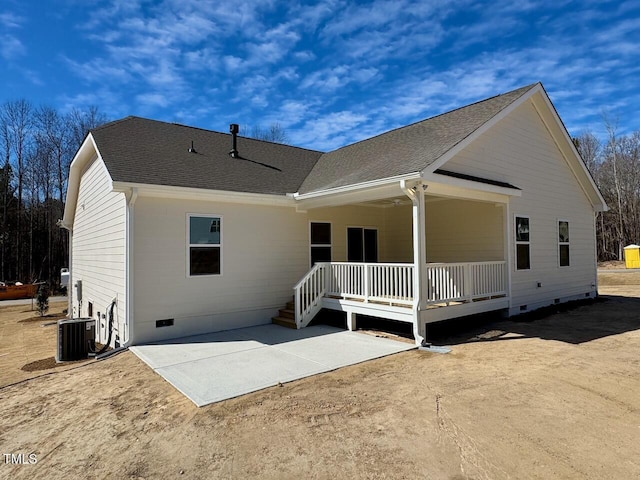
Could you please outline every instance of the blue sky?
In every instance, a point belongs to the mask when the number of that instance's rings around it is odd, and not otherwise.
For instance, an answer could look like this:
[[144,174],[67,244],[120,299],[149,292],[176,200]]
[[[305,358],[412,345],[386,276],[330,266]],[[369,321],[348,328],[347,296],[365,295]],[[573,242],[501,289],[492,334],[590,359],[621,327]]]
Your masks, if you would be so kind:
[[24,97],[35,104],[48,104],[63,111],[95,104],[112,119],[135,115],[227,132],[229,123],[264,126],[278,121],[286,130],[292,144],[324,151],[488,97],[541,80],[572,136],[588,129],[603,137],[602,112],[607,112],[622,134],[640,129],[640,1],[495,0],[425,1],[400,0],[364,2],[332,0],[316,3],[262,0],[213,1],[203,0],[0,0],[0,102]]

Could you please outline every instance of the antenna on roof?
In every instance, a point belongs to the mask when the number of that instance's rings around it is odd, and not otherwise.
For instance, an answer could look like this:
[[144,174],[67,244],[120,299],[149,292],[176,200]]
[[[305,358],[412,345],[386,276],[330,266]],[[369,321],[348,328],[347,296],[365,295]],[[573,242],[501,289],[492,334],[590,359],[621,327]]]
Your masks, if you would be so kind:
[[232,135],[232,148],[230,152],[229,151],[230,156],[234,158],[238,158],[239,156],[237,148],[237,135],[239,131],[239,125],[237,124],[230,124],[230,131]]
[[192,139],[191,143],[191,147],[188,150],[189,153],[197,153],[197,152],[194,147],[194,143]]

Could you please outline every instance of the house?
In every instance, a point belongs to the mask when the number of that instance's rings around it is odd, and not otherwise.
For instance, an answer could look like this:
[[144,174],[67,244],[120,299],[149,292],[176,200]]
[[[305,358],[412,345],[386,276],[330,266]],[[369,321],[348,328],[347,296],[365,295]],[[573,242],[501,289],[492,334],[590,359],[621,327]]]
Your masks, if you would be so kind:
[[597,296],[595,215],[607,207],[542,85],[537,83],[325,153],[251,139],[226,134],[130,116],[90,131],[71,164],[63,226],[69,230],[71,285],[68,310],[72,315],[97,318],[99,340],[108,341],[109,317],[113,317],[113,345],[128,345],[272,322],[289,323],[296,328],[305,327],[322,307],[346,312],[348,327],[353,329],[358,314],[412,323],[417,344],[423,340],[427,323],[488,311],[501,311],[509,316],[555,303]]

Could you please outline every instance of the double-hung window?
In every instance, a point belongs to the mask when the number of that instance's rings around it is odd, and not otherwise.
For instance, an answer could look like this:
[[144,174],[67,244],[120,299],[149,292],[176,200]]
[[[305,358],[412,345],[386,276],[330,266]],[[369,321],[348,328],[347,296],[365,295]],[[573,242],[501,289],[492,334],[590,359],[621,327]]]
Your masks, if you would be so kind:
[[187,227],[188,243],[187,262],[188,276],[220,275],[222,271],[222,217],[218,215],[189,214],[187,218]]
[[311,266],[318,262],[330,262],[332,255],[331,228],[331,224],[327,222],[310,222],[310,250]]
[[515,223],[516,257],[516,270],[528,270],[531,268],[530,257],[530,221],[529,217],[521,216],[515,216]]
[[558,220],[558,238],[559,260],[559,266],[570,266],[569,241],[569,222],[564,220]]

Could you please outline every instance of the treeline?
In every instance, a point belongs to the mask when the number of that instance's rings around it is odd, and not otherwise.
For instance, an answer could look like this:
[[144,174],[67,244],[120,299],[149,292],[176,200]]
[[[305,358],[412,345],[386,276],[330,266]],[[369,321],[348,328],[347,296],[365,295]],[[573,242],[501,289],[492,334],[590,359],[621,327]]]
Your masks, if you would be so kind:
[[623,246],[640,243],[640,130],[627,135],[618,135],[615,126],[605,119],[607,137],[603,142],[590,132],[585,132],[573,140],[609,207],[609,211],[597,215],[597,235],[598,257],[599,261],[623,260]]
[[75,109],[66,114],[48,106],[35,106],[25,100],[8,101],[0,107],[0,280],[5,282],[20,281],[24,283],[36,281],[47,281],[53,288],[58,284],[60,268],[68,266],[68,233],[57,226],[57,221],[63,217],[69,167],[74,155],[90,129],[105,123],[108,119],[96,107],[80,110]]

